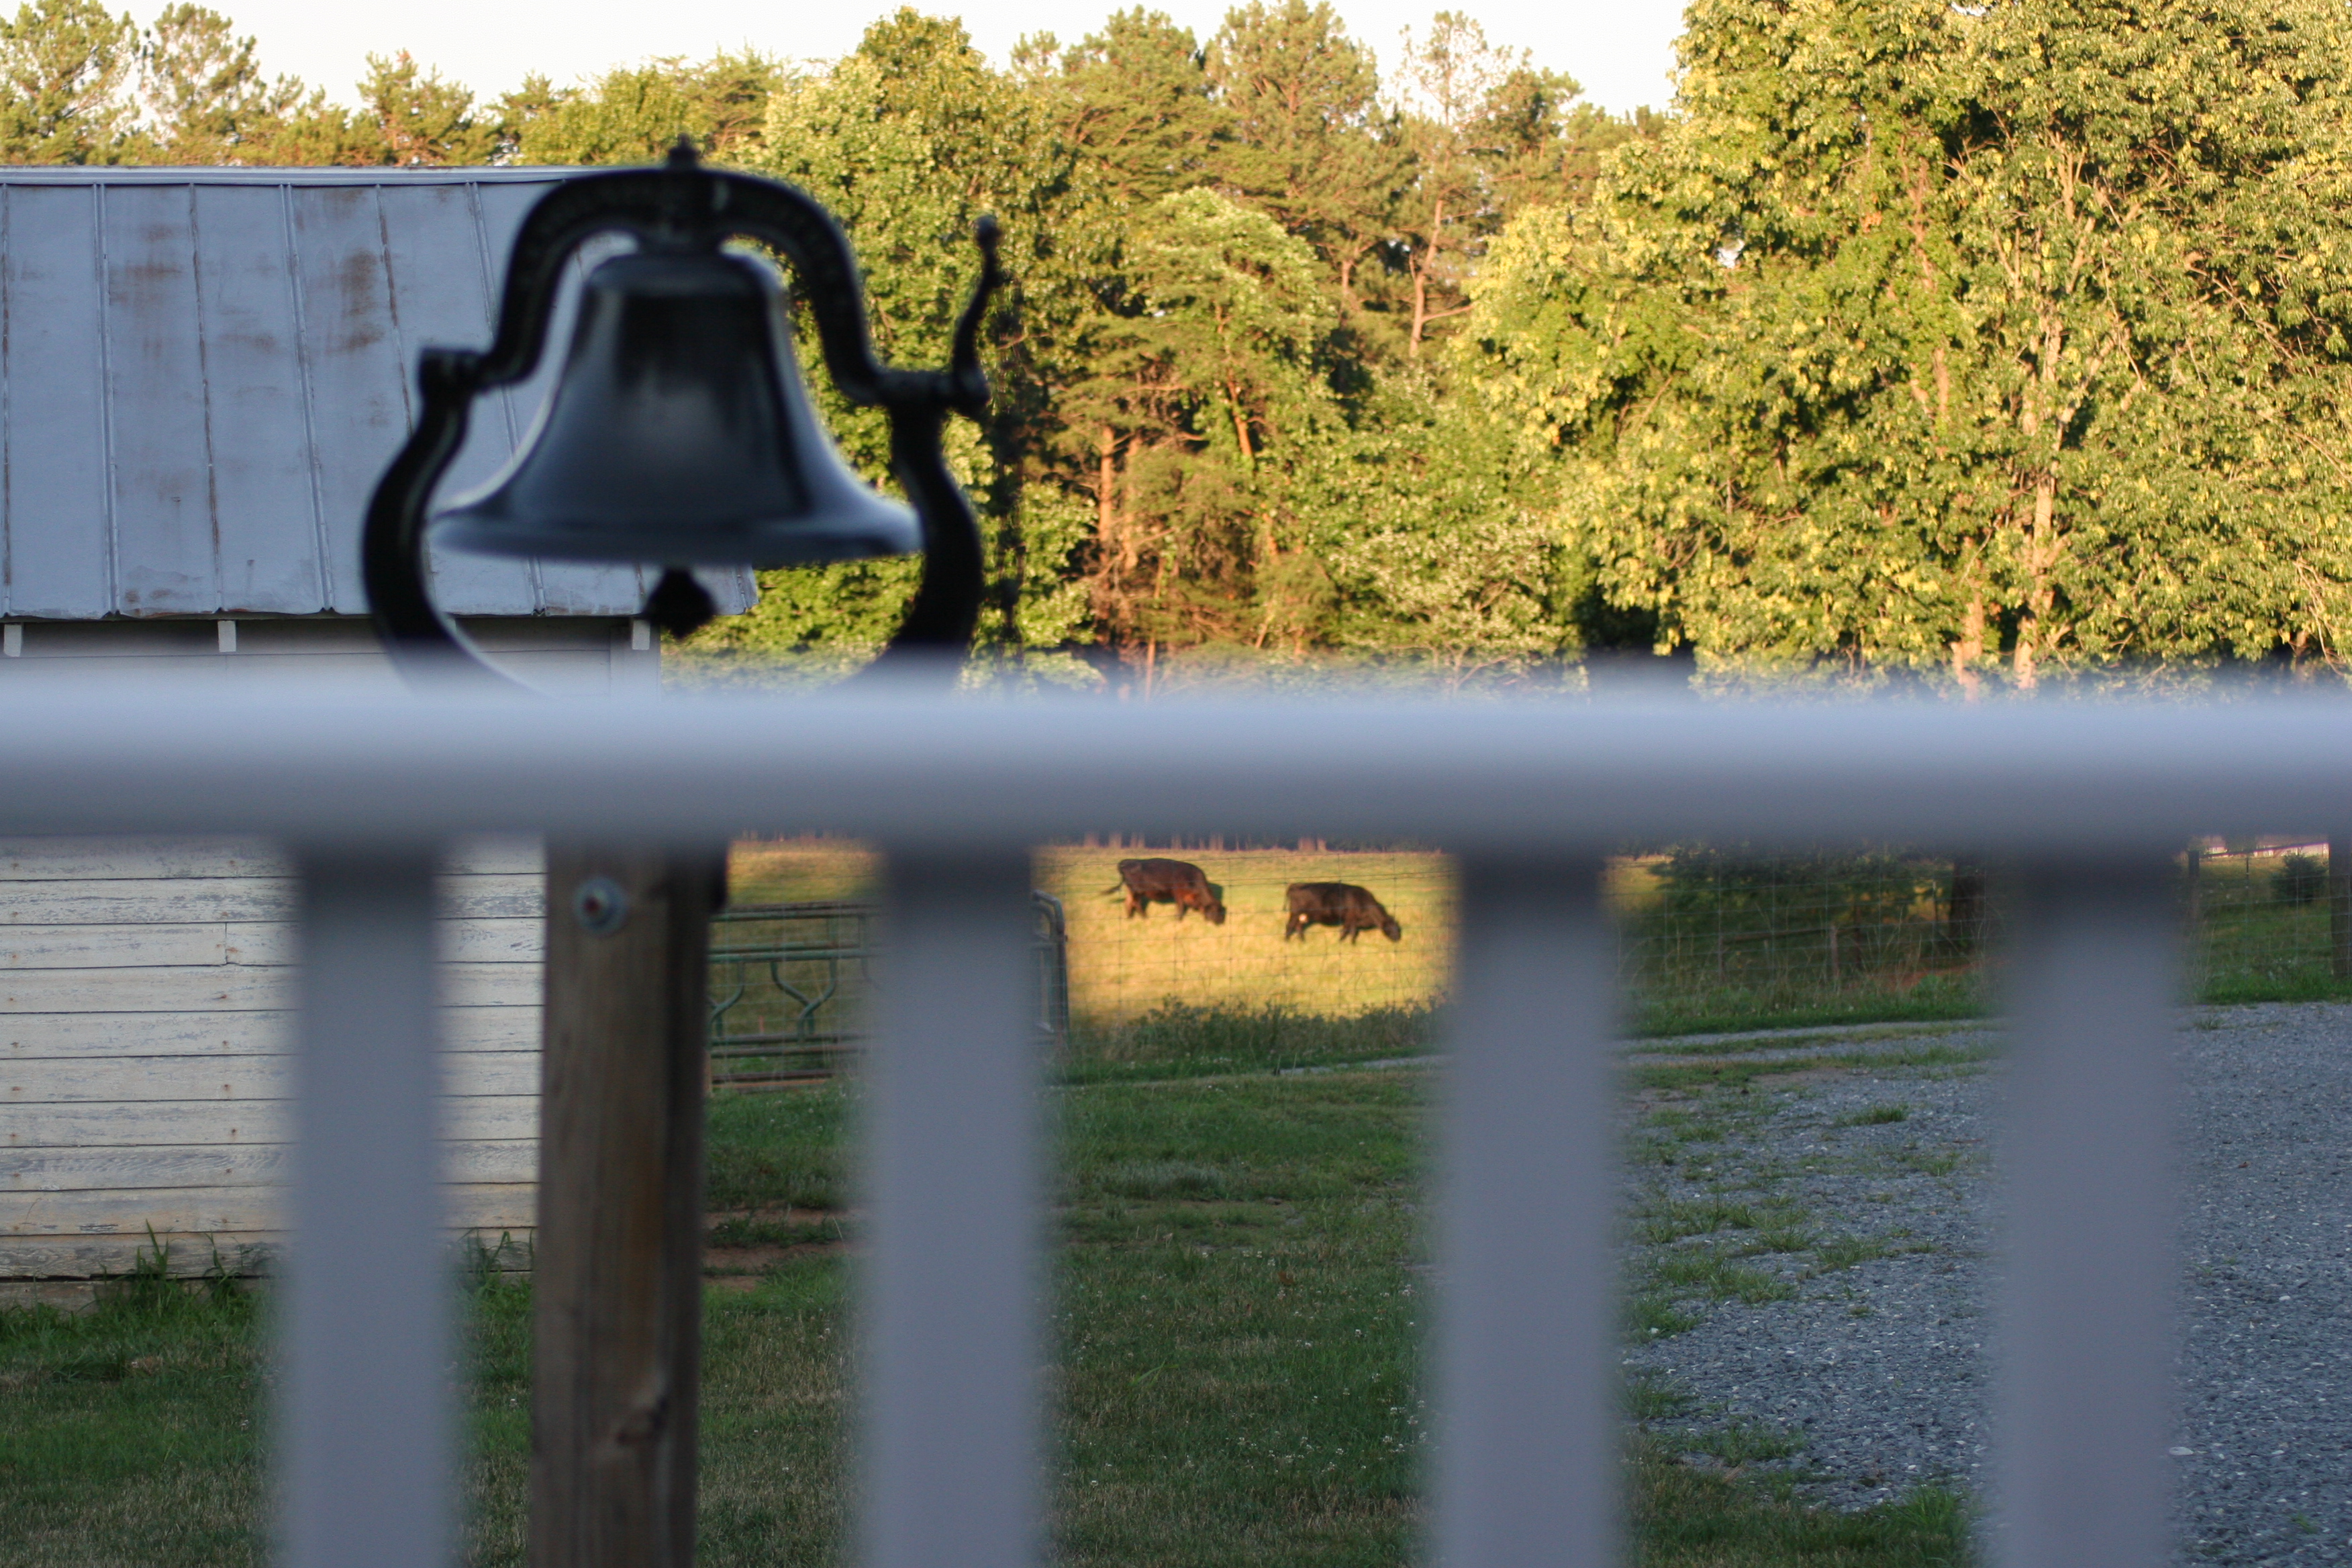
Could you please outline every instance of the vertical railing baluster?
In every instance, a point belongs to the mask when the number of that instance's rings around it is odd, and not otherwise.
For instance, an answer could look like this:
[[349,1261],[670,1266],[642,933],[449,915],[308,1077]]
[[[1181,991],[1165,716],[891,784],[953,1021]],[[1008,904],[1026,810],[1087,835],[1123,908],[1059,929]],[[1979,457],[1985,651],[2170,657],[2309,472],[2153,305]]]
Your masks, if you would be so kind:
[[421,848],[375,854],[306,853],[300,857],[302,933],[292,1225],[279,1332],[284,1380],[274,1448],[282,1485],[281,1557],[286,1568],[411,1568],[447,1561],[452,1543],[450,1268],[437,1173],[434,855]]
[[865,1131],[872,1247],[865,1275],[868,1397],[864,1432],[864,1563],[870,1568],[1031,1568],[1039,1559],[1042,1173],[1039,1142],[1040,1067],[1031,942],[1031,875],[1024,853],[892,855]]
[[2008,1089],[2010,1113],[2002,1151],[2009,1226],[1996,1411],[1998,1546],[1991,1558],[2008,1568],[2149,1568],[2167,1560],[2165,1445],[2170,1433],[2175,1213],[2169,1096],[2181,932],[2172,889],[2155,858],[2153,867],[2042,865],[2024,876],[2013,939],[2011,1000],[2016,1040]]
[[1437,1558],[1447,1568],[1601,1568],[1614,1561],[1618,1517],[1611,1331],[1613,1281],[1611,1248],[1612,1142],[1608,1052],[1615,1005],[1612,936],[1601,902],[1599,859],[1473,858],[1465,860],[1450,1056],[1444,1069],[1443,1205],[1439,1227]]

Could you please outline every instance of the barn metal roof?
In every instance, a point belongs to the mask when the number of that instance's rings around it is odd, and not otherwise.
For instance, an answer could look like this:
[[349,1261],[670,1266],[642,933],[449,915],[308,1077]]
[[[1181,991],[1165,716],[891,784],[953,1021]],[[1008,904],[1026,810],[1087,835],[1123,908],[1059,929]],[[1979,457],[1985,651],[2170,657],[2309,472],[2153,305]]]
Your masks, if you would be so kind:
[[[375,481],[410,428],[414,368],[425,345],[487,345],[507,250],[525,211],[569,170],[17,169],[0,170],[0,615],[17,619],[365,613],[358,560],[362,514]],[[461,615],[632,615],[650,585],[636,569],[499,561],[441,552],[434,566],[439,602]],[[481,482],[507,458],[542,401],[559,355],[549,354],[532,382],[478,400],[468,441],[448,474],[447,494]],[[748,572],[710,582],[726,611],[747,609],[755,596]],[[551,342],[568,342],[569,291]]]

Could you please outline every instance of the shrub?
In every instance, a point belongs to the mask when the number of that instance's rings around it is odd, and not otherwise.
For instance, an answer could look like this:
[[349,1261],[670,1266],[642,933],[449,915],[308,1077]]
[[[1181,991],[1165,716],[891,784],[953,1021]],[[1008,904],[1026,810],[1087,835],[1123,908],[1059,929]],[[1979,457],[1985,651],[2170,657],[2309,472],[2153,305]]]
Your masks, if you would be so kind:
[[2325,857],[2293,852],[2284,858],[2271,878],[2273,897],[2279,903],[2300,906],[2318,902],[2326,896],[2328,867]]

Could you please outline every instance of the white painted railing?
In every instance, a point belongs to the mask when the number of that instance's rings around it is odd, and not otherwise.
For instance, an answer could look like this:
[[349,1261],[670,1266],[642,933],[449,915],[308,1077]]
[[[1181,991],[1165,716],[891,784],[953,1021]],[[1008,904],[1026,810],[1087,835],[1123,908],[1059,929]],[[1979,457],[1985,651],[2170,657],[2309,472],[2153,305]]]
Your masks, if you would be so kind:
[[2003,1375],[1996,1420],[2006,1519],[1993,1558],[2014,1568],[2151,1568],[2162,1560],[2170,1363],[2167,1068],[2177,931],[2162,879],[2168,855],[2193,832],[2331,829],[2351,813],[2352,725],[2334,708],[1595,707],[1465,704],[1022,705],[889,700],[530,707],[329,700],[314,689],[236,705],[12,701],[0,765],[0,834],[257,831],[295,844],[304,876],[307,970],[295,1240],[283,1322],[282,1539],[294,1568],[407,1568],[445,1558],[450,1535],[450,1342],[432,1185],[430,870],[435,846],[462,833],[527,830],[697,844],[740,831],[832,830],[872,838],[887,853],[892,934],[872,1079],[864,1561],[877,1568],[1018,1568],[1041,1555],[1040,1267],[1044,1193],[1028,958],[1030,844],[1096,829],[1416,837],[1461,856],[1464,902],[1444,1136],[1436,1551],[1450,1568],[1597,1568],[1614,1558],[1608,1078],[1612,966],[1597,881],[1601,850],[1625,838],[1888,839],[2014,855],[2019,887]]

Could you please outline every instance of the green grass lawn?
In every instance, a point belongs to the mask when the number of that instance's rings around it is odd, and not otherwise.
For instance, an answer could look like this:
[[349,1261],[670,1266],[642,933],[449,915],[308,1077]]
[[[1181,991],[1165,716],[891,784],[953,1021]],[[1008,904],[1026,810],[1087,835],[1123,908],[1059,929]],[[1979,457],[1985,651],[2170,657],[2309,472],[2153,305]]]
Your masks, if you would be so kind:
[[[1409,1563],[1416,1556],[1425,1426],[1418,1359],[1426,1304],[1420,1199],[1426,1074],[1412,1069],[1281,1075],[1213,1030],[1188,1055],[1173,1023],[1099,1078],[1079,1062],[1057,1100],[1062,1146],[1054,1500],[1057,1562],[1107,1568],[1295,1568]],[[12,1310],[0,1323],[0,1559],[27,1568],[256,1563],[257,1315],[249,1302],[131,1291],[89,1318]],[[711,1129],[712,1286],[707,1298],[701,1559],[706,1564],[830,1564],[841,1561],[848,1379],[846,1286],[856,1219],[845,1207],[842,1149],[853,1093],[840,1087],[718,1100]],[[1905,1568],[1964,1560],[1959,1509],[1941,1493],[1862,1515],[1813,1511],[1777,1484],[1692,1468],[1638,1443],[1629,1448],[1630,1510],[1644,1566]],[[485,1275],[467,1285],[469,1562],[520,1565],[527,1450],[528,1287]],[[1342,1035],[1307,1041],[1346,1057]],[[1392,1044],[1374,1037],[1352,1055],[1380,1055]]]
[[13,1568],[175,1568],[256,1562],[254,1524],[259,1496],[260,1357],[255,1301],[233,1286],[192,1295],[179,1284],[144,1274],[108,1289],[94,1312],[68,1315],[48,1310],[0,1309],[0,1560]]

